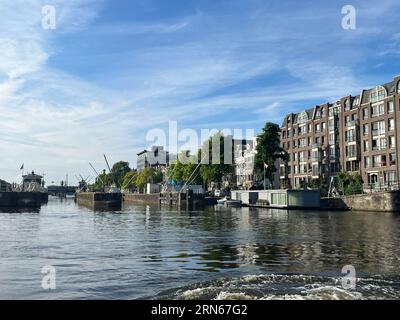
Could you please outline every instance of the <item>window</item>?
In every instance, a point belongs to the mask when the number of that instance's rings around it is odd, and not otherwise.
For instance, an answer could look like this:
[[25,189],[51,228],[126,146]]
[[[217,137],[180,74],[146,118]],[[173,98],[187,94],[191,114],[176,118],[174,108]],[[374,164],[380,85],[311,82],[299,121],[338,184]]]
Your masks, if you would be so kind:
[[370,99],[371,103],[374,103],[382,100],[386,98],[387,94],[385,87],[379,86],[377,87],[371,91],[370,95]]
[[364,146],[364,151],[367,152],[369,151],[369,142],[370,141],[366,140],[363,142]]
[[350,102],[351,101],[347,100],[345,102],[345,111],[349,111],[350,109]]
[[380,155],[376,155],[372,157],[372,166],[375,167],[380,167],[381,165],[381,157]]
[[386,138],[380,138],[376,139],[373,139],[372,142],[372,148],[374,151],[381,150],[385,150],[387,147],[387,142]]
[[393,101],[389,101],[388,104],[388,113],[393,113],[394,111],[394,103]]
[[400,80],[397,85],[397,92],[400,93]]
[[369,134],[369,125],[368,124],[364,124],[363,127],[363,134],[364,136]]
[[389,156],[389,165],[396,165],[396,162],[397,158],[395,153],[391,153]]
[[396,147],[395,136],[390,136],[389,139],[389,148],[390,148],[392,149]]
[[330,134],[329,135],[329,144],[334,145],[335,143],[335,135],[336,134],[332,133]]
[[393,131],[395,128],[395,122],[393,118],[392,118],[388,120],[388,129],[389,131]]
[[320,155],[319,151],[313,151],[312,154],[312,161],[319,161],[320,157]]
[[347,157],[352,158],[357,157],[357,147],[356,145],[352,145],[350,146],[346,146],[345,150],[346,156]]
[[372,123],[372,133],[375,137],[377,135],[381,135],[385,134],[385,121],[380,121]]
[[326,117],[326,108],[322,108],[321,113],[322,117]]
[[395,171],[389,171],[388,174],[388,180],[389,184],[394,184],[398,182],[397,176],[397,172]]
[[336,120],[332,119],[328,121],[329,131],[334,131],[335,129],[335,121]]
[[315,127],[315,133],[319,133],[320,131],[320,124],[316,124]]
[[300,124],[304,123],[308,121],[308,116],[307,112],[303,112],[299,114],[298,119],[298,123]]
[[380,105],[376,105],[372,106],[372,111],[371,115],[372,117],[376,117],[382,115],[384,115],[384,104],[378,104]]
[[353,142],[357,140],[356,139],[355,130],[353,129],[351,130],[349,130],[345,132],[345,141],[349,142]]
[[304,152],[299,152],[299,160],[300,162],[304,162]]
[[312,175],[315,176],[319,176],[319,166],[317,165],[312,165]]
[[322,122],[322,131],[325,131],[326,129],[326,123],[324,122]]
[[371,163],[370,162],[370,158],[368,157],[364,157],[364,168],[369,168]]
[[368,119],[369,115],[369,109],[368,108],[364,108],[363,111],[363,119]]

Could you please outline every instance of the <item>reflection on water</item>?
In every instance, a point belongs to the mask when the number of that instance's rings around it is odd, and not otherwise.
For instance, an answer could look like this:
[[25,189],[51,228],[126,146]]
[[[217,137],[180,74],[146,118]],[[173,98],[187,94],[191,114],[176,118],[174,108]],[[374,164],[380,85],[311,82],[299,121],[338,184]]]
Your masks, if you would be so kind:
[[[345,298],[385,297],[398,298],[393,293],[398,285],[400,250],[398,245],[400,238],[400,216],[393,214],[381,213],[330,212],[295,211],[216,207],[201,211],[186,212],[139,206],[126,207],[120,212],[94,212],[76,205],[73,200],[52,200],[38,211],[22,210],[16,211],[6,210],[0,213],[0,254],[2,258],[0,265],[0,298],[32,298],[131,299],[143,297],[190,298],[192,290],[199,293],[195,298],[233,298],[239,293],[255,298],[309,297],[318,298],[328,294],[321,287],[333,288],[332,297]],[[341,269],[345,265],[353,265],[356,269],[360,285],[354,293],[342,292],[340,286]],[[54,265],[57,270],[57,290],[48,292],[41,289],[41,268],[45,265]]]

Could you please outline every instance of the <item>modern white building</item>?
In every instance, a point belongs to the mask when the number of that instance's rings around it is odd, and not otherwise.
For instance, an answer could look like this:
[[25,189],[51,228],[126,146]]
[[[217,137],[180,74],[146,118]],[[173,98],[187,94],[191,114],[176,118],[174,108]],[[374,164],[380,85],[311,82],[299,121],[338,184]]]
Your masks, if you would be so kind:
[[143,171],[147,167],[151,167],[161,169],[163,169],[167,167],[169,163],[169,152],[165,150],[163,146],[152,146],[150,150],[145,150],[137,154],[137,172]]

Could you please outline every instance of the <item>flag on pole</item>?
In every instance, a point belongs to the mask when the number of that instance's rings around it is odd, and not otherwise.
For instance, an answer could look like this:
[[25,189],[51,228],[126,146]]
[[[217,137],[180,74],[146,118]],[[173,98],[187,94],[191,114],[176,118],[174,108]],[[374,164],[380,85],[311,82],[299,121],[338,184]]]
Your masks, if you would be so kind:
[[24,168],[24,164],[22,164],[22,167],[21,165],[20,170],[23,170]]
[[269,166],[268,164],[264,162],[264,166],[266,170],[267,168],[268,170]]

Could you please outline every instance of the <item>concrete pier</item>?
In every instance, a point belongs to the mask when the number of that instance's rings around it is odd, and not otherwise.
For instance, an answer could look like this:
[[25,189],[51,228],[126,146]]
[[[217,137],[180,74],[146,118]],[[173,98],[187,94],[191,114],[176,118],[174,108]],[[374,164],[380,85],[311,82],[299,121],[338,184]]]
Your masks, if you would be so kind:
[[120,210],[122,207],[122,193],[109,193],[87,192],[80,192],[75,194],[75,200],[78,204],[94,210]]
[[163,206],[171,208],[177,208],[189,210],[200,208],[206,205],[205,200],[203,194],[194,194],[192,190],[187,190],[187,192],[183,192],[179,194],[178,192],[157,193],[147,194],[124,194],[124,202],[128,204],[139,204],[152,205]]

